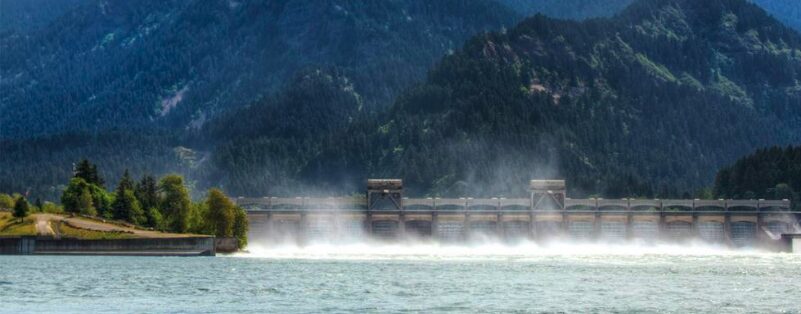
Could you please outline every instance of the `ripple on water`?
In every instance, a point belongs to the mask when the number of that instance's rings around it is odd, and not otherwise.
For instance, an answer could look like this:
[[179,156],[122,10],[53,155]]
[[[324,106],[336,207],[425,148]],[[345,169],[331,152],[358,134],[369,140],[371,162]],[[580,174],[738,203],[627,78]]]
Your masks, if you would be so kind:
[[674,251],[661,252],[634,247],[631,253],[617,247],[607,253],[595,248],[560,254],[552,251],[529,253],[489,247],[477,255],[470,255],[469,250],[448,248],[440,254],[433,247],[411,248],[405,253],[402,247],[392,247],[396,255],[388,254],[385,247],[354,254],[355,248],[346,248],[338,255],[324,248],[325,259],[319,253],[295,249],[289,256],[283,252],[266,252],[262,255],[214,258],[63,257],[51,256],[0,256],[1,312],[16,313],[29,312],[33,305],[39,312],[114,312],[121,309],[127,312],[182,312],[191,309],[220,312],[422,312],[431,313],[496,312],[732,312],[801,311],[801,266],[801,255],[727,252],[680,254]]

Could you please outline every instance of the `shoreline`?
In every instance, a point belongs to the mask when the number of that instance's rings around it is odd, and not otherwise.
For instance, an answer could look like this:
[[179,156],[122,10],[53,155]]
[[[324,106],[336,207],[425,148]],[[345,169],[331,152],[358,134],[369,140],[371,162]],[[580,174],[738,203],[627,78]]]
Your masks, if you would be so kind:
[[198,236],[178,238],[143,238],[121,239],[82,239],[27,236],[11,236],[7,237],[0,237],[0,255],[57,255],[80,256],[216,256],[217,252],[224,253],[236,252],[235,246],[232,250],[229,238],[216,238],[212,236]]

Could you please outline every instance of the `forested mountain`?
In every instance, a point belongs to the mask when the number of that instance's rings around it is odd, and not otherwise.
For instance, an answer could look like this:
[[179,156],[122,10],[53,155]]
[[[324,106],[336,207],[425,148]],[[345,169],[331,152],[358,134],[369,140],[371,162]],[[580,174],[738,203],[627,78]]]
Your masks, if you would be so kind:
[[[294,78],[288,88],[275,96],[229,114],[207,125],[204,138],[213,143],[212,160],[206,165],[208,176],[201,181],[221,184],[228,190],[251,194],[265,193],[269,192],[287,195],[299,194],[303,184],[301,171],[312,160],[319,158],[318,154],[328,145],[332,144],[324,139],[342,131],[357,121],[368,121],[374,119],[364,108],[364,100],[354,89],[349,80],[336,71],[316,70],[301,73]],[[314,184],[309,184],[303,190],[315,189]]]
[[48,25],[52,22],[78,6],[91,2],[88,0],[0,0],[0,34],[7,33],[25,33],[37,30]]
[[[0,109],[8,114],[0,115],[0,138],[15,139],[77,131],[96,133],[112,128],[153,128],[181,129],[196,127],[230,108],[238,108],[278,91],[298,71],[307,67],[336,66],[349,78],[368,106],[390,104],[398,93],[424,78],[424,74],[440,57],[461,46],[464,40],[477,33],[513,25],[524,16],[540,12],[553,17],[578,18],[613,15],[632,0],[599,1],[579,0],[449,0],[439,1],[405,0],[377,1],[337,0],[245,1],[223,0],[202,1],[150,0],[135,1],[61,0],[57,1],[1,0],[0,6],[0,83]],[[800,24],[798,3],[776,0],[756,0],[792,26]]]
[[722,169],[717,175],[714,187],[716,197],[724,198],[765,199],[791,199],[796,208],[801,209],[801,146],[784,148],[776,147],[759,150],[755,153],[740,159],[735,163]]
[[[403,94],[382,120],[353,125],[348,132],[330,142],[326,151],[307,165],[303,176],[319,185],[328,182],[331,188],[342,187],[343,173],[356,177],[403,177],[411,190],[449,194],[522,192],[529,178],[562,176],[568,179],[575,195],[599,193],[611,197],[634,195],[669,195],[673,186],[685,191],[712,181],[716,169],[766,144],[799,143],[801,134],[801,37],[748,2],[735,0],[648,0],[637,2],[616,17],[578,22],[559,21],[540,16],[530,18],[508,32],[487,34],[470,41],[461,51],[449,56],[430,72],[427,82]],[[234,191],[253,194],[259,189]]]
[[[320,193],[349,193],[362,190],[365,177],[404,177],[410,192],[434,195],[521,195],[531,177],[566,177],[573,195],[638,196],[676,196],[711,183],[716,169],[761,146],[801,142],[800,36],[744,0],[642,0],[613,17],[571,23],[536,15],[509,29],[522,13],[541,11],[574,19],[608,14],[617,1],[601,8],[586,0],[384,1],[328,0],[254,1],[89,1],[32,33],[5,32],[0,39],[0,191],[27,191],[46,197],[70,176],[70,164],[85,156],[109,171],[109,181],[129,167],[133,175],[181,172],[197,187],[220,186],[233,195],[294,194],[313,186]],[[463,45],[463,40],[490,28],[498,31],[476,36]]]
[[[424,79],[426,71],[442,56],[461,46],[467,37],[486,30],[497,30],[514,24],[523,17],[493,0],[466,1],[460,0],[432,1],[409,0],[369,1],[330,0],[324,1],[196,1],[0,0],[0,113],[0,191],[24,191],[51,196],[70,175],[70,164],[84,157],[93,158],[113,181],[126,167],[158,175],[176,170],[203,182],[228,175],[207,163],[210,150],[240,149],[236,144],[247,140],[221,137],[232,132],[209,126],[219,134],[210,143],[193,140],[195,131],[217,114],[254,104],[253,108],[268,108],[287,90],[298,90],[297,84],[285,83],[302,72],[333,69],[360,98],[360,107],[386,107],[400,91]],[[260,126],[282,121],[260,120]]]
[[374,1],[341,0],[241,1],[218,0],[208,1],[143,0],[139,1],[95,1],[71,11],[42,30],[26,35],[8,35],[0,39],[0,83],[1,97],[0,138],[15,138],[54,134],[66,131],[100,131],[116,127],[151,127],[184,128],[198,125],[227,108],[240,107],[273,92],[297,71],[309,66],[336,65],[349,76],[368,104],[389,102],[397,92],[422,78],[426,70],[448,51],[459,47],[464,40],[485,30],[495,30],[519,20],[518,14],[491,0],[453,0],[435,1],[413,0]]

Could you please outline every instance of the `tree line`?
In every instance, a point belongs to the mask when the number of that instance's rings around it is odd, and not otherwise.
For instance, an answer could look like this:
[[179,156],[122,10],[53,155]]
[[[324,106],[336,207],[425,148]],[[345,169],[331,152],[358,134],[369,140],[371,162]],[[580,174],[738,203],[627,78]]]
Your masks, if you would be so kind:
[[789,146],[784,148],[776,146],[765,149],[761,149],[750,155],[740,159],[732,165],[722,168],[717,174],[713,190],[716,197],[722,198],[745,199],[786,199],[791,200],[795,209],[801,209],[801,146]]
[[96,165],[85,159],[78,163],[74,170],[74,174],[60,197],[64,212],[127,222],[134,225],[168,232],[210,234],[220,237],[237,237],[240,247],[244,247],[247,242],[248,221],[245,211],[236,205],[220,190],[212,187],[201,201],[196,203],[192,201],[189,191],[182,176],[173,174],[166,175],[159,179],[146,174],[136,182],[126,170],[113,192],[106,191],[104,179],[100,175]]

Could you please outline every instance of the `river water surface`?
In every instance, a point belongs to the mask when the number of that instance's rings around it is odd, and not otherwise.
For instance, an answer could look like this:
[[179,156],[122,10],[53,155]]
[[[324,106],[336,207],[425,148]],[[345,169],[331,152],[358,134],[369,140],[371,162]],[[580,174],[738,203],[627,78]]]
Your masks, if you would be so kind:
[[386,313],[583,312],[671,312],[676,313],[801,312],[801,255],[728,250],[701,246],[614,246],[561,244],[543,247],[531,244],[511,246],[497,245],[454,246],[424,245],[315,245],[302,248],[292,247],[251,248],[251,253],[228,256],[188,258],[160,257],[0,256],[0,313],[55,312],[96,313],[143,312],[360,313],[382,312]]

